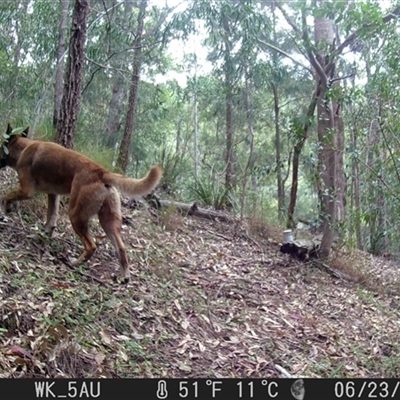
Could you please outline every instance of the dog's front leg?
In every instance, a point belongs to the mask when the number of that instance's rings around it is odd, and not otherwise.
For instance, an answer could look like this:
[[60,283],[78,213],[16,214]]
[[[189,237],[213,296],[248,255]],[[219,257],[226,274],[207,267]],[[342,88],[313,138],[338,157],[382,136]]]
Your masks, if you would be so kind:
[[51,236],[52,236],[55,226],[56,228],[58,218],[59,210],[59,208],[60,196],[53,194],[48,194],[48,203],[47,218],[45,226],[45,232]]
[[11,191],[3,198],[2,203],[3,206],[6,213],[10,212],[11,210],[11,206],[13,202],[18,201],[29,199],[33,198],[34,192],[34,188],[30,187],[26,187],[20,186],[20,187],[16,189]]

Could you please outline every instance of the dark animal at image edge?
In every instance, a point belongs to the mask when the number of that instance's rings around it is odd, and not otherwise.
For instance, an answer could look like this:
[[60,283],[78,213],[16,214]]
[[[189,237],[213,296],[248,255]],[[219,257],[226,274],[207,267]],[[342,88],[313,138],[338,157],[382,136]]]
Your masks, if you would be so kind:
[[119,191],[125,195],[131,197],[147,194],[155,188],[161,179],[164,170],[159,166],[153,166],[145,177],[141,179],[128,178],[122,175],[110,172],[87,157],[75,151],[67,149],[55,143],[28,139],[28,127],[22,134],[16,135],[12,134],[12,127],[8,124],[7,131],[7,138],[0,150],[0,169],[9,166],[17,171],[19,180],[19,187],[11,191],[3,198],[2,203],[6,212],[10,211],[13,202],[32,198],[36,190],[48,194],[48,201],[47,220],[45,226],[46,232],[51,234],[57,224],[59,203],[58,195],[69,195],[69,215],[72,226],[84,245],[84,251],[73,264],[77,265],[90,259],[96,248],[96,244],[90,235],[88,226],[90,218],[97,214],[101,225],[115,248],[121,268],[121,275],[125,280],[129,280],[129,270],[127,257],[124,244],[121,237],[121,207]]

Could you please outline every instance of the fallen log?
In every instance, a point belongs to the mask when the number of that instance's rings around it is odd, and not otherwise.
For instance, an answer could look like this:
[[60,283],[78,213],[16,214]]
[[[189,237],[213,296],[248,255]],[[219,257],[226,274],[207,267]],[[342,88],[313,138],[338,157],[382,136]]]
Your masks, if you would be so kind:
[[186,216],[187,215],[194,216],[207,219],[223,221],[224,222],[232,222],[232,217],[225,213],[220,211],[216,211],[211,209],[202,208],[197,205],[197,203],[189,204],[167,200],[163,200],[159,199],[158,202],[161,207],[169,208],[171,207],[176,209],[177,211]]
[[131,209],[135,209],[139,207],[148,206],[154,209],[169,208],[174,208],[180,213],[186,216],[189,215],[212,220],[216,220],[224,222],[232,222],[233,218],[226,213],[210,209],[199,207],[196,203],[190,204],[179,202],[159,199],[155,194],[151,194],[142,199],[132,199],[126,200],[122,199],[122,204],[126,207]]

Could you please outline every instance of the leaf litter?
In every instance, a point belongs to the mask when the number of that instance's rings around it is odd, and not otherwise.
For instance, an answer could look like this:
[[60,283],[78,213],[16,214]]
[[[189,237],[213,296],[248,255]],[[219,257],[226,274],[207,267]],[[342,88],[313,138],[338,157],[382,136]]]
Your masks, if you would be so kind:
[[395,263],[361,253],[349,259],[368,277],[368,281],[357,283],[337,278],[310,264],[301,263],[279,252],[279,238],[251,232],[245,222],[224,223],[171,214],[158,216],[145,208],[135,209],[124,207],[123,235],[131,264],[131,283],[121,286],[112,279],[119,267],[113,249],[96,222],[92,223],[93,235],[97,237],[98,248],[92,259],[85,265],[71,269],[64,260],[78,255],[82,248],[69,223],[64,199],[57,233],[50,239],[41,232],[45,213],[44,197],[38,196],[32,202],[19,203],[14,213],[0,217],[0,344],[0,377],[64,377],[71,378],[94,377],[166,377],[171,378],[200,377],[394,377],[400,375],[400,273]]

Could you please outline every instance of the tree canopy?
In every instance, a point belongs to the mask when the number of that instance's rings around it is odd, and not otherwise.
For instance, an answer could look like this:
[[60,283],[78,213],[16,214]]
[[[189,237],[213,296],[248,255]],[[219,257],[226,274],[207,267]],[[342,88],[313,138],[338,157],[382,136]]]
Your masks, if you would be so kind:
[[[194,200],[219,208],[228,208],[242,217],[260,218],[294,228],[300,220],[324,234],[322,254],[327,255],[335,238],[375,254],[399,255],[397,225],[400,206],[400,146],[398,138],[397,95],[400,78],[398,63],[400,6],[397,1],[384,2],[371,0],[346,2],[316,0],[286,1],[227,0],[174,2],[107,0],[100,2],[20,0],[0,2],[0,68],[0,113],[4,128],[9,120],[15,125],[32,125],[36,137],[54,139],[56,127],[72,127],[76,148],[128,174],[142,173],[153,163],[162,163],[165,170],[163,186],[169,196],[182,201]],[[70,80],[68,58],[74,48],[74,7],[83,3],[89,14],[78,24],[85,25],[84,46],[80,49],[83,59],[75,64],[82,68],[81,84],[74,87],[77,102],[76,125],[65,122],[74,115],[60,111],[61,92],[65,94]]]

